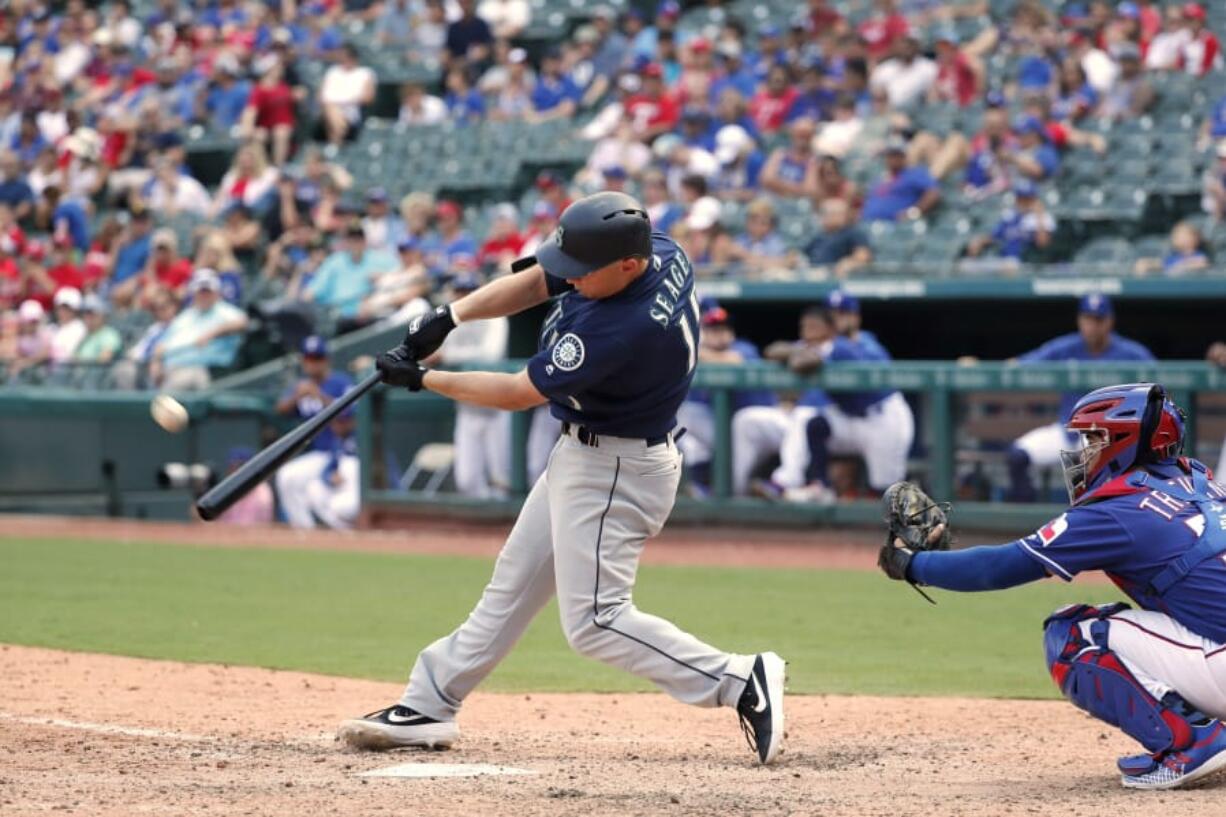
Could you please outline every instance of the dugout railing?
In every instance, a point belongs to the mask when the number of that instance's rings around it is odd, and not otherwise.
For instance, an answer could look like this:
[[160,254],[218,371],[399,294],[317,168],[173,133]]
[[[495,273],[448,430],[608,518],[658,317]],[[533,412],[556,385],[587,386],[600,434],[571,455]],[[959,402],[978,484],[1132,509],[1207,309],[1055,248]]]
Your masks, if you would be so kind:
[[[966,445],[959,446],[959,421],[971,401],[991,402],[992,396],[1035,394],[1035,403],[1052,408],[1050,415],[1036,414],[1034,425],[1055,421],[1056,395],[1065,391],[1082,392],[1113,383],[1155,381],[1163,383],[1189,412],[1188,438],[1199,455],[1214,464],[1226,424],[1226,371],[1197,361],[1170,361],[1146,365],[1104,363],[1017,365],[993,361],[964,365],[940,361],[897,361],[889,364],[833,365],[814,377],[801,378],[771,363],[736,366],[699,365],[693,385],[711,391],[716,430],[709,499],[679,497],[673,517],[686,521],[793,525],[816,524],[866,524],[881,518],[877,501],[853,500],[827,507],[781,503],[731,495],[731,425],[733,392],[745,389],[767,389],[783,393],[820,387],[830,392],[896,388],[906,394],[916,412],[917,430],[909,471],[938,498],[954,498],[958,488],[956,470],[961,460],[964,470],[993,455],[992,450],[968,457]],[[433,394],[380,390],[360,405],[359,442],[362,453],[362,491],[364,511],[371,522],[424,512],[466,518],[507,518],[515,512],[528,488],[524,453],[532,415],[523,411],[512,416],[510,499],[498,501],[476,500],[445,492],[428,494],[396,488],[396,476],[408,462],[388,462],[398,439],[450,440],[452,409],[450,402]],[[1014,530],[1038,524],[1059,511],[1058,495],[1051,491],[1048,502],[1026,504],[997,501],[959,501],[959,524],[984,529]],[[515,372],[524,361],[508,361],[497,368]],[[978,425],[994,425],[991,416]],[[1003,448],[994,452],[1003,461]]]

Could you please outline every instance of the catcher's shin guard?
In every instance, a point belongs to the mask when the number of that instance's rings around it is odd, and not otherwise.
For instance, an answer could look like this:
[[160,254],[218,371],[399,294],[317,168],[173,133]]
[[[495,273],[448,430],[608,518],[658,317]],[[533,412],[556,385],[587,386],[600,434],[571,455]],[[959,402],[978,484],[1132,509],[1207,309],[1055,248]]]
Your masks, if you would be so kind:
[[[1175,693],[1169,693],[1160,700],[1154,697],[1133,675],[1108,645],[1109,617],[1130,607],[1122,602],[1103,606],[1073,605],[1059,609],[1044,621],[1044,644],[1047,663],[1053,678],[1063,694],[1076,706],[1097,718],[1119,728],[1154,753],[1183,748],[1191,744],[1194,726],[1206,718]],[[1088,628],[1082,628],[1083,622],[1090,622]]]

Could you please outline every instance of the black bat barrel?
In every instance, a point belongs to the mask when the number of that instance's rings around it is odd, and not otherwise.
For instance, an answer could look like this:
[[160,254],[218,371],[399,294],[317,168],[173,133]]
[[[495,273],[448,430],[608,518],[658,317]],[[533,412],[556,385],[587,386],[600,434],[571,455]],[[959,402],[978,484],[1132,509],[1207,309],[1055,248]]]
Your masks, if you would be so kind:
[[381,373],[375,371],[320,411],[262,450],[198,499],[195,506],[200,517],[208,521],[216,519],[255,486],[266,479],[284,463],[299,453],[324,427],[381,381]]

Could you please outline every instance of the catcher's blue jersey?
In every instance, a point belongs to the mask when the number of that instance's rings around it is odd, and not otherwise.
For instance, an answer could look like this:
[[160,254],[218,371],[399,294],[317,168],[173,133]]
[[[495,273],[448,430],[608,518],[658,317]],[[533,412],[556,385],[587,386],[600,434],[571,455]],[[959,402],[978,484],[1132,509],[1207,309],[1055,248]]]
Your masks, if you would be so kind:
[[[1162,570],[1189,550],[1205,531],[1206,517],[1194,504],[1169,495],[1163,488],[1176,488],[1183,472],[1170,468],[1151,480],[1152,489],[1118,495],[1084,506],[1071,508],[1016,544],[1050,573],[1066,580],[1083,571],[1102,570],[1142,608],[1165,613],[1194,632],[1220,643],[1226,643],[1226,556],[1220,555],[1198,563],[1185,577],[1159,596],[1149,585]],[[1226,488],[1210,481],[1207,494],[1212,499],[1226,501]]]

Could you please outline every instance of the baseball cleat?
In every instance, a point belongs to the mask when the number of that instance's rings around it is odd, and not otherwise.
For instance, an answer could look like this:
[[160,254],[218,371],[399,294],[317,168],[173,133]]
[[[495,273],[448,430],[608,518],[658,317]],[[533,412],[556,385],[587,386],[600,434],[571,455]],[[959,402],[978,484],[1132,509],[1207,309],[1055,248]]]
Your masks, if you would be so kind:
[[459,737],[459,730],[455,721],[437,721],[404,706],[395,705],[358,718],[343,722],[338,732],[338,738],[353,748],[372,751],[380,751],[403,747],[418,747],[432,749],[448,749]]
[[[1203,778],[1226,767],[1226,730],[1220,720],[1214,719],[1207,724],[1194,728],[1194,743],[1184,750],[1170,750],[1152,758],[1152,769],[1139,774],[1124,774],[1121,778],[1122,786],[1129,788],[1155,790],[1178,788]],[[1123,758],[1120,765],[1141,766],[1137,758]]]
[[800,487],[784,489],[783,500],[790,503],[799,504],[811,504],[821,506],[829,506],[835,504],[837,500],[837,496],[834,491],[823,483],[817,482]]
[[742,729],[751,748],[757,752],[761,764],[765,765],[774,761],[782,748],[785,727],[783,703],[786,665],[783,659],[773,652],[766,652],[757,656],[744,691],[736,707]]

